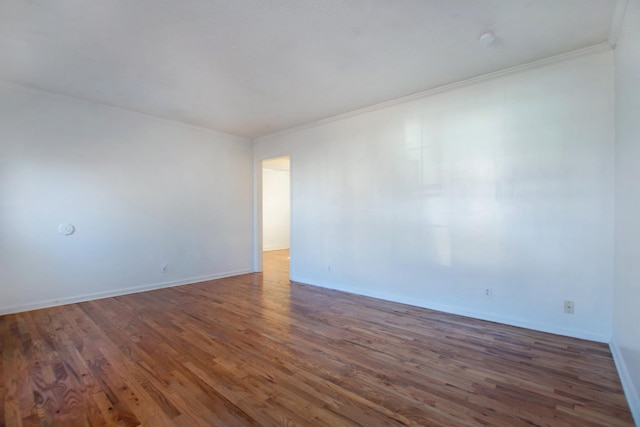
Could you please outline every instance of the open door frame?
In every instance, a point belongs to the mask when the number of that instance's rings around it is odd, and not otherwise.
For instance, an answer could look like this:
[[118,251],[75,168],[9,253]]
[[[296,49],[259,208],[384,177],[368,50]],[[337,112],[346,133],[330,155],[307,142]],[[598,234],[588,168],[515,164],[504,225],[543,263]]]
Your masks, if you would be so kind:
[[293,234],[292,219],[293,215],[292,184],[292,169],[293,171],[291,156],[287,154],[276,156],[271,156],[264,158],[254,158],[254,213],[253,254],[253,268],[254,272],[263,272],[263,161],[285,157],[289,157],[289,180],[290,188],[289,192],[290,202],[290,219],[289,223],[290,231],[290,257],[292,257],[292,249]]

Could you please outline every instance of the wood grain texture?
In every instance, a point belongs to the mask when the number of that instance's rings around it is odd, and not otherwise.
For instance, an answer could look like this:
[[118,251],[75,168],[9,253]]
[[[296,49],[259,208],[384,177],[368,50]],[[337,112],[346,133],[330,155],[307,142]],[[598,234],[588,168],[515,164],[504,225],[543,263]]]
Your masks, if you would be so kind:
[[607,345],[497,324],[290,282],[288,278],[287,251],[265,252],[265,274],[254,274],[0,317],[0,424],[4,426],[389,426],[401,425],[454,426],[627,426],[634,425]]

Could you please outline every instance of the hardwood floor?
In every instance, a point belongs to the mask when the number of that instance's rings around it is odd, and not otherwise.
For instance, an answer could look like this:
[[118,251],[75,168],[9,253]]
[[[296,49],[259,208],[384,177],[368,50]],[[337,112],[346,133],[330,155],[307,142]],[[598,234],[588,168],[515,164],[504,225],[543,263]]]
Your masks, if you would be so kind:
[[0,420],[7,426],[239,426],[250,425],[369,426],[402,425],[464,426],[487,425],[512,426],[625,426],[634,425],[607,345],[516,328],[289,282],[286,250],[265,254],[265,274],[254,274],[0,317]]

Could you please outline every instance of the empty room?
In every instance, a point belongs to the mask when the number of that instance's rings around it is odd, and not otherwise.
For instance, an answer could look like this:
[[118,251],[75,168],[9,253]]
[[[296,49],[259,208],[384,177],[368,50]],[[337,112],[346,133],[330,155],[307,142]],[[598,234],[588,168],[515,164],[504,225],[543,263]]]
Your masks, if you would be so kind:
[[640,421],[640,0],[120,0],[100,1],[0,0],[0,426],[634,426]]

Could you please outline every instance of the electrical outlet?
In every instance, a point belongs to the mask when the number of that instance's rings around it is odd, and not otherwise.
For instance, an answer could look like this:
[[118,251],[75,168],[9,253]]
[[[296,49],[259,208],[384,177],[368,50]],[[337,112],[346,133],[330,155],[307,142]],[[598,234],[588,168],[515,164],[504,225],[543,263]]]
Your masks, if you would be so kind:
[[488,298],[491,298],[492,296],[492,288],[485,288],[484,292],[484,296]]
[[168,264],[164,264],[162,267],[162,273],[166,273],[168,272],[168,268],[169,268]]
[[564,302],[564,313],[569,314],[574,314],[574,311],[575,305],[574,301],[566,300]]

